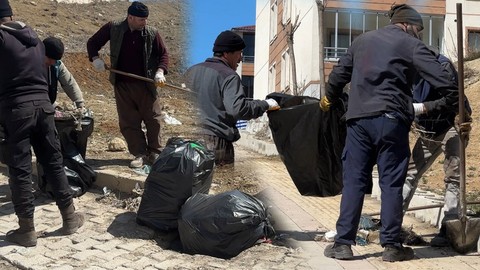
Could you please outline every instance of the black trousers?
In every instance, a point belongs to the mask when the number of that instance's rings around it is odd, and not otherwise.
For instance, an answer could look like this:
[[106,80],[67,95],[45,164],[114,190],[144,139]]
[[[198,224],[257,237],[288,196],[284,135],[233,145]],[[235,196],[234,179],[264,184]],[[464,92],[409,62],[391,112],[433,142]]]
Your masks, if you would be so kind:
[[63,166],[63,161],[60,144],[54,122],[54,109],[49,100],[38,100],[36,101],[30,101],[18,104],[0,104],[0,124],[3,125],[6,131],[6,139],[5,143],[1,145],[2,162],[8,166],[9,178],[9,184],[12,194],[12,201],[17,216],[23,218],[33,218],[34,210],[34,196],[32,192],[32,155],[31,148],[33,148],[38,162],[43,166],[47,181],[51,184],[58,209],[64,209],[68,207],[72,204],[72,195]]

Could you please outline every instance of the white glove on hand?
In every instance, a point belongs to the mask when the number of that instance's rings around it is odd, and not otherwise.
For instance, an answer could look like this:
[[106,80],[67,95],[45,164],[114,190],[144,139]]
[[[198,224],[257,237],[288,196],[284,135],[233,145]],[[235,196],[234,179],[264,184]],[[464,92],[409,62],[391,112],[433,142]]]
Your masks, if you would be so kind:
[[161,87],[165,85],[166,81],[166,79],[164,75],[163,70],[158,70],[160,71],[157,71],[154,78],[156,86]]
[[416,116],[426,113],[426,109],[423,103],[413,103],[414,112],[415,116]]
[[272,98],[264,100],[267,102],[269,106],[268,110],[270,111],[272,110],[276,110],[280,109],[280,107],[275,99],[271,99]]
[[105,71],[105,64],[103,60],[99,58],[96,58],[92,63],[94,68],[97,72],[101,72]]

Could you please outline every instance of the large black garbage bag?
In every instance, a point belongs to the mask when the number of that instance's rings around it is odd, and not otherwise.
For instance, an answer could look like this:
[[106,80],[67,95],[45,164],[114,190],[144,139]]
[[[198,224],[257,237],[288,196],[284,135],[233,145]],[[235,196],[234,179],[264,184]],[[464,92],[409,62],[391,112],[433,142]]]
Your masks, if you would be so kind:
[[[74,197],[79,197],[86,193],[96,180],[96,173],[91,166],[85,163],[85,162],[79,153],[77,156],[69,158],[70,157],[64,157],[64,168],[71,191]],[[38,188],[52,198],[55,198],[51,187],[51,184],[47,181],[43,167],[40,163],[37,162],[37,174]]]
[[189,198],[182,207],[178,221],[178,229],[180,238],[184,252],[191,254],[201,254],[213,256],[226,259],[234,257],[244,250],[254,245],[260,239],[270,238],[274,236],[275,232],[268,219],[268,214],[266,209],[262,202],[254,197],[236,190],[213,195],[196,194]]
[[342,102],[337,103],[327,112],[323,112],[319,107],[319,100],[315,98],[306,96],[295,96],[278,93],[274,93],[267,96],[267,98],[273,98],[279,103],[281,110],[268,112],[269,124],[277,150],[300,194],[307,196],[317,196],[322,197],[339,195],[342,189],[342,165],[341,156],[345,144],[346,132],[346,124],[342,118],[346,111],[345,107],[347,96],[343,97]]
[[212,182],[215,158],[213,151],[207,149],[202,143],[195,141],[185,140],[181,138],[171,138],[167,141],[167,145],[153,165],[145,183],[144,191],[138,211],[136,220],[138,224],[146,226],[156,230],[165,231],[176,229],[178,216],[181,207],[184,203],[192,194],[198,193],[208,193]]

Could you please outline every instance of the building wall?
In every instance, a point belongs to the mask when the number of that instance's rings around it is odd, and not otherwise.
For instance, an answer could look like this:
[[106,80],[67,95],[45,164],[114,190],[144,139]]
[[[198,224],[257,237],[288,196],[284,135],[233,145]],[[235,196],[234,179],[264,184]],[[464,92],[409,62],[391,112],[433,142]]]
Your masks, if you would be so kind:
[[[269,39],[270,15],[270,5],[275,0],[257,0],[257,7],[255,62],[255,97],[260,98],[273,91],[280,91],[280,70],[281,56],[287,47],[286,39],[281,27],[283,6],[283,0],[277,0],[278,8],[277,20],[278,24],[278,30],[277,39],[271,43]],[[299,85],[307,87],[305,91],[306,95],[318,96],[319,80],[319,65],[318,16],[315,0],[292,0],[291,13],[292,21],[298,13],[301,24],[294,35],[294,50],[297,67],[297,80]],[[457,55],[455,46],[456,42],[456,1],[448,0],[399,0],[395,1],[389,0],[327,0],[325,10],[354,10],[388,11],[393,3],[400,4],[405,3],[411,5],[424,16],[432,15],[440,18],[445,16],[445,24],[442,51],[455,60]],[[459,0],[463,5],[464,47],[467,47],[467,33],[465,29],[480,29],[480,0]],[[268,77],[269,69],[273,62],[276,66],[276,81],[274,89],[268,89]],[[335,63],[325,63],[324,75],[327,77]]]
[[456,61],[458,56],[457,41],[457,25],[455,21],[457,16],[456,15],[456,3],[461,3],[462,5],[463,17],[462,15],[463,25],[463,40],[464,48],[463,53],[466,57],[467,53],[466,49],[468,46],[468,38],[467,40],[468,29],[473,29],[480,30],[480,1],[462,0],[464,1],[455,1],[447,0],[446,3],[445,30],[445,46],[443,50],[445,54],[449,57],[454,61]]
[[401,4],[405,3],[415,8],[419,13],[426,14],[434,14],[441,15],[445,14],[445,0],[400,0],[396,1],[388,0],[364,0],[360,1],[352,0],[328,0],[327,3],[326,8],[330,9],[334,9],[338,8],[345,9],[369,10],[380,11],[388,11],[393,3],[397,4]]
[[254,85],[255,92],[254,93],[254,99],[263,99],[267,95],[273,91],[273,89],[269,91],[268,86],[269,53],[269,20],[270,0],[257,0],[256,5],[256,23],[255,46],[254,72],[255,76]]

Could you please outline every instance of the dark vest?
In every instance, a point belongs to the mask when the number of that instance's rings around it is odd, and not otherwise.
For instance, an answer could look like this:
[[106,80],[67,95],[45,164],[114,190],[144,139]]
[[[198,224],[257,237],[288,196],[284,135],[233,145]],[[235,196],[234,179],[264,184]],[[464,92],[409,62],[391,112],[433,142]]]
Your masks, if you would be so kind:
[[[145,77],[153,79],[157,70],[158,66],[158,55],[152,55],[153,44],[157,31],[156,29],[147,25],[142,31],[142,36],[144,40],[144,48],[143,53],[144,67]],[[120,50],[122,45],[123,37],[124,33],[129,30],[127,19],[122,21],[116,21],[112,23],[110,34],[110,56],[111,64],[112,68],[116,69],[118,62]],[[112,85],[115,85],[115,73],[111,72],[109,78]]]

